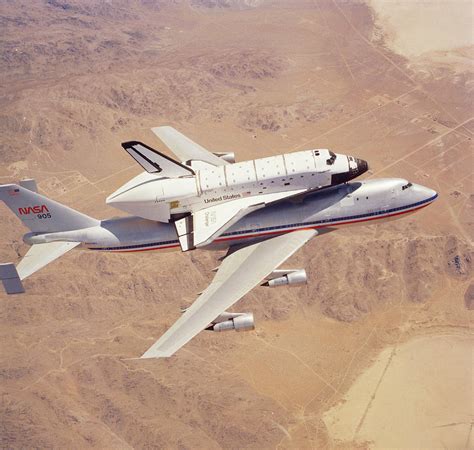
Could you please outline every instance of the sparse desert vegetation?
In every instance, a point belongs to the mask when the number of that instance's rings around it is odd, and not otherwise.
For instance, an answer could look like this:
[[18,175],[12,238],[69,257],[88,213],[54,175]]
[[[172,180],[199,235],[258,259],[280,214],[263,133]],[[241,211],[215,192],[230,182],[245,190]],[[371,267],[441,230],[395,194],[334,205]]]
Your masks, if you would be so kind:
[[[345,398],[354,382],[386,347],[392,349],[417,337],[450,334],[467,338],[472,324],[473,225],[472,154],[472,47],[416,57],[397,53],[376,10],[364,2],[287,0],[142,0],[138,1],[21,0],[3,2],[0,7],[1,38],[0,182],[5,183],[33,176],[44,194],[101,219],[118,214],[103,203],[107,195],[141,170],[120,147],[121,142],[135,138],[167,151],[151,134],[149,127],[170,124],[212,151],[234,151],[239,160],[308,148],[328,148],[369,160],[371,177],[403,177],[438,190],[440,199],[428,209],[400,221],[343,230],[315,239],[289,261],[289,265],[308,269],[309,285],[291,289],[256,289],[235,306],[236,311],[254,311],[257,324],[255,333],[202,334],[170,360],[134,361],[179,315],[181,306],[189,305],[212,278],[219,254],[205,252],[119,255],[75,251],[26,280],[27,294],[10,298],[0,293],[0,393],[0,448],[328,448],[369,447],[370,427],[350,437],[332,434],[322,416]],[[2,203],[0,260],[17,262],[27,249],[21,238],[25,231]],[[367,389],[358,423],[363,422],[381,376]],[[467,428],[454,429],[466,442]]]

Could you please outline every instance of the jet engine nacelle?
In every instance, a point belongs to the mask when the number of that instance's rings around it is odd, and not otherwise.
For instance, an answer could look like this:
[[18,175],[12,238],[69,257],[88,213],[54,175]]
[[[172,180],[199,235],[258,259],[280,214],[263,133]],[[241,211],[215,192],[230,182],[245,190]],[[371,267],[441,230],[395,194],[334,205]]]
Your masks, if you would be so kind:
[[213,152],[213,154],[221,158],[229,163],[234,164],[235,162],[235,153],[233,152]]
[[[305,269],[298,269],[300,270],[286,271],[281,272],[287,272],[283,274],[285,275],[275,277],[268,280],[262,284],[263,286],[274,287],[282,286],[287,285],[298,285],[307,283],[307,275]],[[273,275],[279,274],[277,273],[281,271],[277,271],[273,272]]]
[[215,319],[209,326],[206,330],[217,332],[220,332],[234,330],[238,332],[245,331],[250,331],[255,329],[255,326],[253,313],[232,313],[224,312]]

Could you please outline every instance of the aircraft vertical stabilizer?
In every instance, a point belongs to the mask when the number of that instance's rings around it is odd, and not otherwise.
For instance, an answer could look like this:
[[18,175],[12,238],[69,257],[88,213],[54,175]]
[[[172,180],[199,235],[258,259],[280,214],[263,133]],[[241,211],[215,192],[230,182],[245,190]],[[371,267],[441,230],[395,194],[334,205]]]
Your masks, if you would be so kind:
[[72,230],[91,227],[99,225],[99,221],[48,198],[31,190],[15,184],[0,185],[0,198],[31,231],[36,232],[52,232]]

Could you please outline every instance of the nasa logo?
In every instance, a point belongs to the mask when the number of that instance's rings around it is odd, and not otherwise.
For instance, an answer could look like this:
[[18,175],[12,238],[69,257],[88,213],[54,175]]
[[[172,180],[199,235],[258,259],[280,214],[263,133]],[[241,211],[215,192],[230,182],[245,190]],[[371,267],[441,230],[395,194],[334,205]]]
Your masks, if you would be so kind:
[[33,206],[22,207],[18,208],[18,210],[20,215],[28,215],[33,213],[34,214],[48,213],[49,211],[46,205],[35,205]]

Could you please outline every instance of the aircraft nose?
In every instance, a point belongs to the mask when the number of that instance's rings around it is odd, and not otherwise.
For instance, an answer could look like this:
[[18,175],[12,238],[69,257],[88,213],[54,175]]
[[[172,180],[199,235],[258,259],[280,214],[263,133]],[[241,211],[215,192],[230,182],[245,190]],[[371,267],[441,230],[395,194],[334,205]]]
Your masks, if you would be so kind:
[[430,188],[424,186],[420,186],[422,192],[424,197],[427,199],[431,199],[434,200],[438,197],[438,193],[434,190]]
[[428,200],[433,201],[437,199],[438,195],[438,193],[434,190],[430,188],[417,184],[414,185],[415,191],[420,201],[426,201]]

